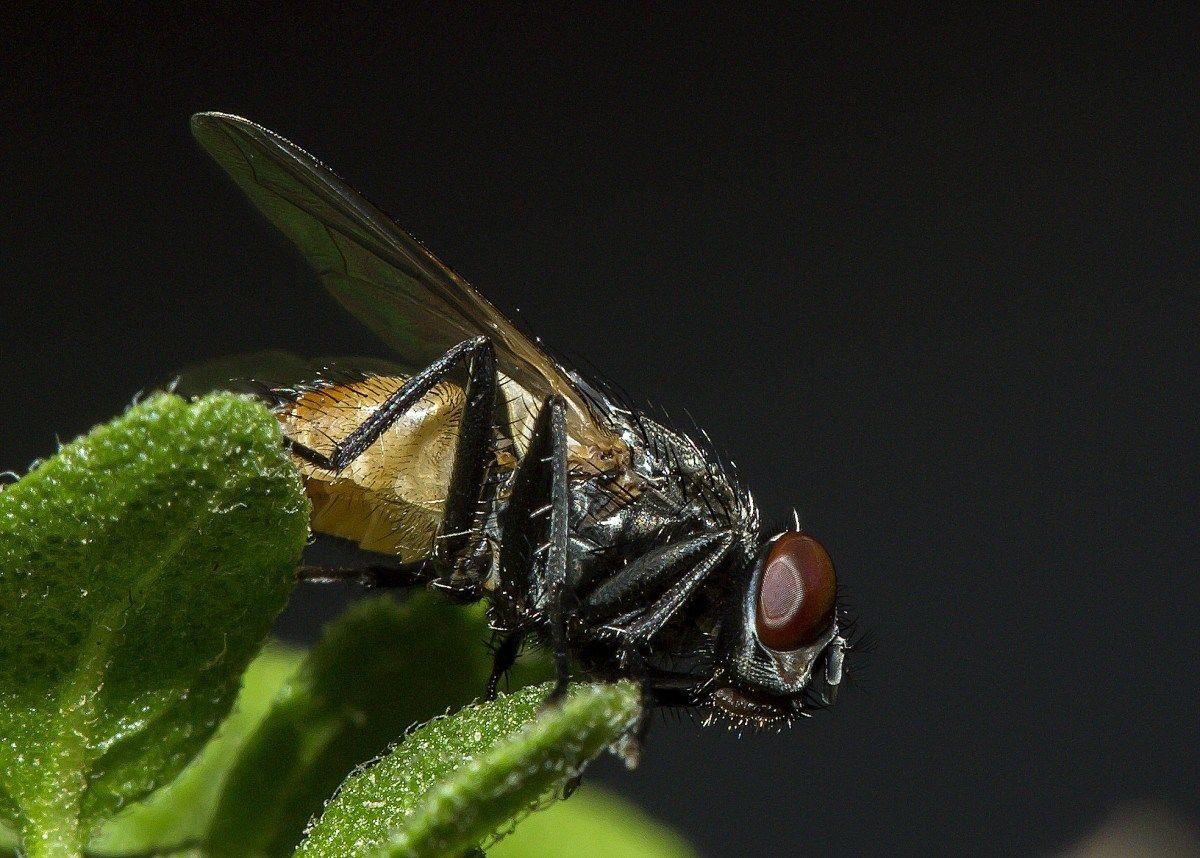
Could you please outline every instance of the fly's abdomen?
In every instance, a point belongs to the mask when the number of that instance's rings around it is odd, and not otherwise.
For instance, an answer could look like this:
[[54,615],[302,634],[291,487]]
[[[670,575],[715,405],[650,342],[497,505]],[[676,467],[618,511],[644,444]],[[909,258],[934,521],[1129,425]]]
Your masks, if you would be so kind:
[[[294,457],[313,505],[312,531],[353,540],[365,550],[397,556],[407,563],[428,556],[441,523],[465,398],[461,386],[443,381],[391,424],[373,444],[336,474],[299,457]],[[276,410],[286,436],[296,442],[327,456],[407,380],[400,376],[373,376],[352,383],[327,385],[305,391]]]

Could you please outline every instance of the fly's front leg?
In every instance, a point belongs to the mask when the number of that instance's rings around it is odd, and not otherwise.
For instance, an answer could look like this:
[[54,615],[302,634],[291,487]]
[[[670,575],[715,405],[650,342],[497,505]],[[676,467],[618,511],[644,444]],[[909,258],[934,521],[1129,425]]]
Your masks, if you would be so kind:
[[619,754],[630,768],[636,765],[649,723],[649,715],[654,697],[654,682],[651,669],[642,651],[729,554],[734,541],[730,532],[718,531],[668,544],[646,554],[624,567],[583,598],[578,611],[587,634],[598,635],[615,632],[621,642],[621,657],[628,674],[641,680],[642,712],[637,725],[621,742]]
[[634,769],[638,765],[649,729],[654,699],[653,682],[651,678],[651,670],[639,652],[631,651],[628,656],[627,666],[631,668],[633,676],[639,676],[640,703],[639,712],[636,723],[614,744],[613,749],[616,754],[624,763],[627,769]]
[[[548,626],[557,679],[556,685],[547,702],[555,702],[565,694],[569,681],[569,661],[567,631],[567,613],[569,557],[569,488],[567,462],[566,408],[562,397],[555,395],[547,398],[537,417],[528,450],[514,474],[509,500],[500,519],[501,534],[501,587],[513,599],[522,598],[524,612],[541,612]],[[518,625],[523,618],[511,617]]]
[[[489,499],[484,493],[488,468],[494,457],[492,431],[497,422],[499,384],[494,349],[486,337],[480,336],[454,346],[426,369],[409,379],[327,455],[293,441],[291,446],[296,455],[323,469],[338,473],[365,452],[375,441],[437,385],[465,362],[467,370],[464,404],[440,531],[435,541],[431,559],[438,574],[449,571],[448,587],[460,593],[468,592],[478,587],[477,574],[469,567],[470,552],[475,546],[479,519]],[[385,587],[391,579],[387,575],[375,577]],[[403,575],[395,579],[410,583]]]
[[728,555],[734,542],[732,534],[726,531],[715,531],[665,545],[644,554],[618,571],[583,598],[579,614],[587,627],[601,632],[615,631],[631,642],[647,642],[670,620]]

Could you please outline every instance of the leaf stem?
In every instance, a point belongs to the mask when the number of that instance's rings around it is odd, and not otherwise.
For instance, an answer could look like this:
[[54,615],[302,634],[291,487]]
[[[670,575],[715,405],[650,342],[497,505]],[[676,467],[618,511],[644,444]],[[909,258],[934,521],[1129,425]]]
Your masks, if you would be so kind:
[[26,816],[23,827],[24,853],[29,858],[79,858],[82,854],[82,838],[79,823],[79,793],[72,791],[70,795],[56,796],[52,795],[24,808]]

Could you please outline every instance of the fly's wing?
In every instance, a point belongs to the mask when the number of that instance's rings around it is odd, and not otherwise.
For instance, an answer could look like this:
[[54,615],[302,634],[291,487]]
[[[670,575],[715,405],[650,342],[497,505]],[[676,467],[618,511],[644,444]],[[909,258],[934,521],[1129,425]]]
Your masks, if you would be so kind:
[[456,343],[483,334],[493,341],[502,372],[539,400],[552,393],[560,393],[568,403],[572,436],[585,443],[607,448],[621,445],[606,426],[598,423],[587,398],[561,368],[472,287],[314,157],[277,134],[240,117],[218,113],[200,113],[192,117],[192,131],[200,143],[231,176],[259,210],[300,248],[331,295],[395,350],[410,373],[422,369]]

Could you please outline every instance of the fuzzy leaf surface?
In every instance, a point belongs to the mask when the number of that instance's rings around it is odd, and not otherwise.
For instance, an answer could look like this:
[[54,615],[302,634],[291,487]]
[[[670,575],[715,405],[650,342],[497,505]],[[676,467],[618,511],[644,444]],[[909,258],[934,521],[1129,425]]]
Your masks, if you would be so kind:
[[273,641],[252,661],[243,677],[241,689],[229,715],[202,750],[173,781],[150,795],[144,801],[127,807],[103,826],[100,832],[88,845],[89,853],[99,856],[171,852],[178,844],[202,842],[209,828],[220,794],[240,753],[269,712],[278,694],[298,669],[304,656],[303,650]]
[[582,855],[591,858],[696,858],[696,852],[682,837],[625,799],[586,783],[567,801],[559,801],[523,819],[512,833],[486,851],[488,858],[575,858]]
[[462,608],[426,592],[414,592],[402,605],[385,596],[356,603],[331,626],[275,701],[272,709],[247,742],[227,780],[206,841],[208,853],[215,856],[284,856],[293,854],[307,824],[356,766],[383,753],[412,726],[466,704],[483,693],[490,668],[489,633],[480,607]]
[[0,810],[23,836],[30,855],[76,855],[95,824],[173,778],[206,742],[231,705],[243,673],[292,587],[294,566],[307,535],[308,503],[284,448],[278,423],[268,410],[247,399],[226,394],[188,403],[174,396],[156,396],[74,442],[0,494],[0,696]]
[[411,734],[390,754],[346,781],[296,854],[309,858],[365,854],[385,856],[439,856],[459,854],[484,842],[512,821],[539,807],[602,750],[628,733],[640,716],[640,694],[633,684],[575,686],[563,703],[541,710],[551,685],[534,686],[429,722]]

